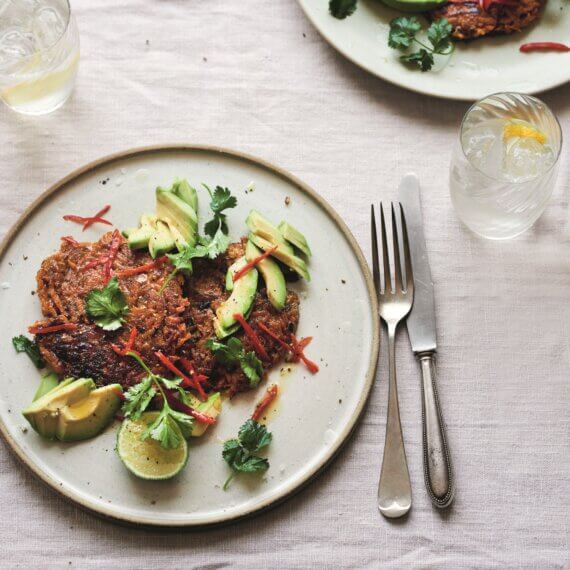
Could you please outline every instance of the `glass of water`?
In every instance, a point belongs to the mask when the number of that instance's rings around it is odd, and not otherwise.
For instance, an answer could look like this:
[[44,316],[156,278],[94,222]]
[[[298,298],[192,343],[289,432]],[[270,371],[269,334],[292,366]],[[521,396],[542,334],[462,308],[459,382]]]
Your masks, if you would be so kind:
[[9,107],[18,112],[31,115],[39,115],[51,112],[63,105],[72,92],[77,72],[80,53],[78,32],[68,0],[0,0],[0,97]]
[[554,189],[562,146],[562,135],[560,126],[555,116],[545,103],[534,97],[518,93],[498,93],[487,97],[477,102],[469,109],[462,122],[459,139],[452,158],[450,173],[450,189],[452,202],[461,221],[474,232],[489,239],[506,239],[514,237],[531,227],[544,211]]

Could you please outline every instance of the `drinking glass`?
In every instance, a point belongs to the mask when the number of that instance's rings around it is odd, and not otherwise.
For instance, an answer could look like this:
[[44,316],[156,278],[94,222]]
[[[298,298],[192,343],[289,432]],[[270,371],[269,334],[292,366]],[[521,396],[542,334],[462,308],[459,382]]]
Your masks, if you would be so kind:
[[544,102],[534,97],[519,93],[497,93],[489,96],[475,103],[468,111],[462,121],[459,137],[452,158],[450,172],[450,190],[452,203],[460,220],[475,233],[490,239],[506,239],[514,237],[531,227],[544,211],[554,188],[557,175],[562,144],[562,132],[556,117]]
[[0,97],[9,107],[18,112],[31,115],[39,115],[51,112],[63,105],[72,92],[77,72],[80,53],[78,31],[68,0],[0,0]]

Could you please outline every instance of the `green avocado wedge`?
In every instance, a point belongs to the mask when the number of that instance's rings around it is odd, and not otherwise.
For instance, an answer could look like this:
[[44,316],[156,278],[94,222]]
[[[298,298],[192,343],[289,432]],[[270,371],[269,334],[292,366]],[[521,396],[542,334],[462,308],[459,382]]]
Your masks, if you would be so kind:
[[[219,338],[218,329],[228,330],[236,324],[234,314],[238,314],[245,315],[251,307],[256,293],[258,281],[258,271],[254,267],[234,283],[230,297],[221,304],[216,311],[216,319],[219,326],[216,331]],[[236,271],[247,264],[246,257],[242,257],[234,265]]]
[[381,0],[384,5],[399,11],[411,13],[416,12],[428,12],[447,2],[449,0],[424,0],[426,1],[418,0]]
[[283,221],[279,224],[278,229],[281,233],[285,239],[287,241],[297,248],[304,254],[308,257],[311,257],[312,253],[308,243],[304,235],[298,230],[287,222]]
[[59,386],[59,379],[57,374],[53,373],[49,373],[42,377],[40,384],[33,398],[33,402],[37,400],[46,394]]
[[191,246],[195,245],[197,239],[198,223],[197,215],[193,207],[188,204],[181,198],[170,191],[158,187],[156,191],[156,213],[159,219],[167,223],[169,227],[173,228],[178,231],[184,241]]
[[264,251],[267,251],[273,248],[277,245],[277,249],[270,254],[289,267],[307,281],[312,280],[308,270],[306,262],[294,253],[291,247],[287,243],[285,248],[282,244],[276,244],[254,233],[250,233],[248,237],[256,246]]
[[[269,257],[268,257],[257,263],[256,267],[263,278],[266,286],[267,297],[273,306],[278,310],[283,310],[285,306],[286,302],[287,293],[285,277],[278,264]],[[248,240],[246,247],[246,259],[248,263],[263,253],[251,240]]]
[[122,232],[127,239],[128,244],[131,249],[141,249],[146,248],[152,235],[156,228],[157,219],[154,215],[148,214],[143,214],[141,217],[139,227],[127,229]]
[[176,244],[168,225],[164,221],[160,220],[156,223],[156,228],[152,234],[148,243],[148,246],[151,257],[154,259],[170,251],[175,248]]
[[[194,396],[190,394],[187,395],[189,405],[198,411],[207,415],[213,418],[217,418],[221,412],[222,408],[222,400],[220,392],[212,393],[204,403]],[[205,433],[209,426],[207,423],[201,423],[195,420],[193,421],[190,436],[193,437],[200,437]]]
[[112,420],[121,405],[122,387],[117,384],[108,385],[97,389],[93,380],[84,378],[76,380],[70,378],[65,380],[60,384],[33,402],[23,413],[33,428],[43,437],[47,439],[57,439],[64,442],[78,441],[93,437],[101,432]]

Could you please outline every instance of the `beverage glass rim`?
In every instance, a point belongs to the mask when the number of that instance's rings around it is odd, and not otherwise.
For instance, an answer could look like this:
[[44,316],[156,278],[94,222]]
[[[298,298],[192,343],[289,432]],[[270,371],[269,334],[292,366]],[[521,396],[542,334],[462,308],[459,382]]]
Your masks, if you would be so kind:
[[69,0],[62,0],[67,9],[66,14],[65,25],[61,33],[53,43],[46,47],[39,49],[28,55],[23,57],[15,57],[11,60],[14,62],[18,61],[25,62],[30,59],[34,58],[37,54],[41,54],[46,52],[52,49],[58,45],[62,40],[67,32],[70,24],[71,18],[71,6]]
[[479,167],[472,163],[466,153],[463,143],[463,135],[466,119],[474,108],[482,102],[493,97],[504,95],[521,95],[537,101],[543,104],[553,117],[558,129],[560,140],[559,147],[555,159],[549,168],[542,172],[538,175],[529,180],[522,180],[510,181],[509,184],[518,185],[526,184],[535,180],[538,176],[542,176],[548,173],[557,166],[561,153],[563,142],[563,132],[559,121],[557,117],[545,102],[532,95],[520,92],[499,91],[488,95],[472,103],[462,119],[459,131],[459,142],[463,156],[470,166],[483,176],[494,182],[503,181],[500,178],[491,176],[485,172]]

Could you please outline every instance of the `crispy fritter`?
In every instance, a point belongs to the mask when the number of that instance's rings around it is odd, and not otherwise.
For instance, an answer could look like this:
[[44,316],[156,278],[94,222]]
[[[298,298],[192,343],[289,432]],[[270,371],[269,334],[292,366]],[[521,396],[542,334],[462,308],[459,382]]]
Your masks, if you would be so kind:
[[[172,269],[171,264],[165,263],[147,272],[129,277],[119,277],[119,284],[128,301],[129,311],[125,325],[117,331],[105,331],[90,321],[85,311],[85,298],[92,289],[104,287],[102,266],[84,270],[85,265],[107,253],[112,236],[109,232],[97,242],[75,245],[63,244],[59,252],[45,259],[37,276],[38,296],[45,319],[35,324],[41,326],[70,322],[79,324],[76,330],[37,335],[36,341],[45,359],[53,370],[64,376],[93,378],[99,386],[116,382],[126,388],[139,382],[144,373],[134,360],[117,354],[111,346],[124,347],[133,326],[138,330],[134,348],[155,373],[168,374],[154,354],[159,351],[175,359],[180,356],[189,358],[198,372],[208,376],[206,391],[227,391],[230,396],[250,388],[249,381],[240,369],[229,370],[217,363],[212,353],[205,345],[208,339],[215,338],[213,323],[216,308],[230,295],[225,289],[225,279],[228,267],[245,253],[245,240],[230,245],[226,253],[213,260],[195,259],[193,274],[185,280],[180,274],[161,293],[161,288]],[[267,337],[256,324],[262,322],[285,340],[296,330],[299,317],[299,302],[296,293],[288,292],[286,308],[279,312],[271,306],[264,290],[258,290],[248,321],[259,337],[271,360],[263,363],[265,372],[288,355],[277,342]],[[146,251],[132,251],[124,239],[113,267],[113,274],[120,274],[121,270],[150,263],[151,259]],[[250,340],[241,329],[234,335],[242,340],[246,351],[254,350]]]
[[[81,325],[76,331],[51,333],[37,336],[37,342],[44,357],[56,371],[64,375],[92,377],[99,384],[118,382],[125,386],[130,385],[140,377],[136,366],[124,366],[123,359],[112,350],[111,342],[121,347],[127,342],[132,327],[136,327],[138,333],[133,347],[154,370],[163,371],[154,354],[155,350],[174,355],[190,338],[184,315],[189,303],[183,295],[183,277],[179,276],[171,281],[164,291],[159,291],[173,267],[166,263],[144,273],[119,279],[120,288],[127,298],[129,310],[125,325],[117,332],[104,331],[90,321],[85,311],[85,298],[91,289],[104,287],[104,279],[101,265],[84,271],[85,265],[107,253],[112,234],[108,233],[97,242],[77,245],[62,244],[60,251],[44,260],[37,276],[38,294],[43,314],[49,320],[36,323],[41,326],[63,322],[77,323]],[[122,237],[122,242],[112,270],[115,274],[124,269],[136,267],[149,263],[152,259],[146,251],[132,251]]]
[[427,14],[434,21],[445,17],[453,27],[452,35],[457,39],[462,40],[472,39],[492,34],[507,34],[521,31],[540,17],[540,12],[543,4],[543,0],[517,0],[516,4],[511,5],[497,4],[492,4],[487,11],[483,10],[477,1],[460,3],[448,3]]

